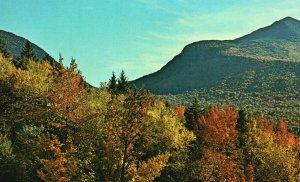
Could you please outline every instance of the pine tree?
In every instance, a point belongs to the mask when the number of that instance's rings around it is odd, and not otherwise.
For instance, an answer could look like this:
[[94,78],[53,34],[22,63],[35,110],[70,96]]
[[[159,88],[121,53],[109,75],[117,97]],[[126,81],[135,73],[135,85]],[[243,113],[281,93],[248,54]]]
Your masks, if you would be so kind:
[[36,60],[36,56],[33,49],[32,44],[28,41],[27,41],[24,46],[21,53],[21,59],[27,59],[27,60],[31,59]]
[[21,57],[19,61],[19,65],[16,65],[22,69],[26,69],[28,62],[30,59],[35,61],[37,60],[32,46],[30,42],[28,41],[27,41],[24,46],[21,53]]
[[63,59],[64,59],[61,54],[60,52],[59,54],[59,63],[60,67],[63,67]]
[[109,84],[108,88],[110,93],[115,94],[116,94],[117,90],[117,80],[114,72],[112,72],[112,75],[110,81],[109,79]]
[[1,39],[0,40],[0,55],[1,53],[4,58],[8,58],[10,56],[6,48],[5,42]]
[[198,120],[201,114],[203,114],[203,111],[200,104],[199,100],[196,98],[195,98],[190,106],[188,106],[184,114],[186,119],[186,123],[185,125],[189,130],[193,130],[194,129],[194,125]]
[[56,66],[56,62],[54,58],[53,58],[48,54],[46,54],[46,55],[42,60],[49,62],[51,66],[55,67]]
[[245,132],[245,128],[248,121],[249,121],[250,117],[254,117],[250,114],[252,113],[249,113],[244,110],[239,110],[238,115],[239,116],[237,122],[237,128],[239,132],[243,133]]
[[118,87],[118,92],[122,93],[126,92],[127,86],[128,88],[128,80],[125,74],[124,70],[123,69],[118,80],[118,84],[117,89]]
[[62,74],[63,74],[65,68],[63,64],[63,62],[64,58],[62,56],[60,52],[59,54],[59,60],[58,64],[55,68],[55,69],[57,72],[57,73],[61,75]]
[[74,71],[78,71],[77,68],[77,64],[75,59],[73,58],[71,58],[70,67],[70,69]]

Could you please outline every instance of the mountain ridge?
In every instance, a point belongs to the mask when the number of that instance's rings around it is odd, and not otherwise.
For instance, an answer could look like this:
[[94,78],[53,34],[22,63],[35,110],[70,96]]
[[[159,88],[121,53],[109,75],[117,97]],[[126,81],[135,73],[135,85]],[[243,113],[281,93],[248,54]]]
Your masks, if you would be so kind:
[[[239,75],[250,70],[255,70],[259,76],[267,77],[277,72],[281,72],[279,68],[282,67],[287,68],[287,71],[299,76],[299,71],[295,70],[294,67],[300,68],[300,43],[297,41],[300,37],[300,21],[290,17],[287,17],[275,22],[269,26],[259,29],[249,34],[233,40],[205,40],[199,41],[186,45],[180,53],[159,70],[155,72],[132,81],[131,83],[137,87],[143,87],[155,93],[161,94],[176,93],[181,93],[189,90],[210,88],[216,86],[221,83],[228,74],[234,74]],[[266,76],[261,67],[267,67]],[[289,68],[286,67],[290,64],[294,65]],[[287,26],[290,29],[283,29]],[[262,82],[257,78],[257,82]],[[279,89],[277,87],[273,89]]]
[[[251,33],[241,37],[235,39],[236,41],[245,40],[253,40],[258,39],[259,35],[262,39],[265,39],[266,37],[270,37],[270,35],[274,36],[274,32],[276,35],[277,33],[276,38],[287,39],[291,41],[292,40],[290,36],[298,36],[299,39],[300,33],[300,21],[294,18],[288,16],[280,20],[276,21],[270,25],[259,29],[252,32]],[[295,32],[294,28],[295,29],[296,27],[297,31]],[[263,33],[263,35],[260,35],[260,33]],[[292,33],[294,34],[290,35],[288,35]],[[282,29],[287,28],[284,30]]]

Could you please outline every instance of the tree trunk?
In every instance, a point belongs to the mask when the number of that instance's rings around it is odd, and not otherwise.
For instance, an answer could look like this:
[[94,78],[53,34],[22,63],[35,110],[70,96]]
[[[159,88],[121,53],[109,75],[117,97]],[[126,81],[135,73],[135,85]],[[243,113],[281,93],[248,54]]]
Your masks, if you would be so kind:
[[125,178],[125,167],[127,160],[127,152],[128,146],[126,141],[125,143],[124,150],[123,159],[121,171],[120,182],[125,182],[126,181]]

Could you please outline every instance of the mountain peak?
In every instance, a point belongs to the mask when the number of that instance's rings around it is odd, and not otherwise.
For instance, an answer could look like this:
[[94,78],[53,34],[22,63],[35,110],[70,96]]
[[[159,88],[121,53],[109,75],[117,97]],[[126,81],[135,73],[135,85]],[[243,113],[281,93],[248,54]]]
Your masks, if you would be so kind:
[[282,28],[289,28],[291,29],[293,27],[298,27],[299,29],[300,25],[300,21],[294,18],[288,16],[284,18],[275,22],[271,25],[271,27],[275,27],[279,25],[282,26],[287,26]]
[[300,21],[292,17],[288,16],[278,21],[279,22],[283,22],[296,23],[300,23]]
[[250,40],[282,40],[295,41],[300,39],[300,21],[294,18],[288,16],[284,18],[275,22],[269,26],[259,29],[249,34],[235,40],[245,41]]

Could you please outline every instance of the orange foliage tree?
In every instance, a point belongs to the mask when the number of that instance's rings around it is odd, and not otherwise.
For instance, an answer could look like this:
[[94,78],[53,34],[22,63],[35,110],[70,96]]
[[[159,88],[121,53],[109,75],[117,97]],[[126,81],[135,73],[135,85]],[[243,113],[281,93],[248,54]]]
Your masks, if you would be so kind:
[[55,137],[51,139],[53,140],[47,141],[49,146],[45,147],[45,152],[48,154],[47,159],[40,159],[41,164],[42,166],[40,170],[37,170],[37,174],[39,178],[43,181],[48,182],[53,182],[57,181],[61,182],[70,181],[70,180],[67,175],[68,175],[67,164],[66,153],[61,150],[62,145],[56,137]]
[[201,180],[226,181],[239,181],[244,179],[243,171],[239,169],[237,158],[237,154],[239,151],[237,150],[238,138],[238,132],[236,127],[237,123],[237,112],[236,108],[232,107],[228,107],[224,110],[219,106],[210,108],[206,116],[201,115],[199,122],[195,131],[198,136],[203,142],[203,156],[198,162],[201,169],[200,175],[196,177]]
[[[72,179],[72,175],[76,175],[74,171],[78,169],[76,166],[77,160],[73,160],[78,152],[76,149],[75,144],[82,139],[80,136],[81,131],[80,130],[84,123],[87,116],[87,89],[85,86],[81,76],[77,69],[74,59],[71,63],[69,68],[60,67],[54,74],[54,81],[44,94],[47,99],[48,113],[47,121],[51,141],[45,144],[45,149],[50,148],[49,152],[54,154],[54,158],[50,158],[40,159],[41,163],[45,163],[39,173],[40,177],[47,176],[51,176],[56,174],[45,174],[55,171],[57,163],[59,162],[62,156],[65,158],[66,167],[64,172],[69,174],[69,179]],[[53,143],[57,143],[60,145],[55,145],[56,150],[51,150],[54,146]],[[55,151],[59,151],[59,155],[56,155]],[[49,169],[51,166],[53,169]]]
[[277,130],[275,134],[275,142],[283,146],[283,147],[287,147],[287,148],[291,147],[295,148],[296,146],[296,139],[294,135],[290,132],[289,133],[287,125],[284,121],[280,121],[277,126]]
[[200,118],[199,123],[199,129],[202,137],[206,145],[212,147],[214,150],[224,152],[232,152],[233,149],[235,149],[237,142],[238,132],[236,128],[237,120],[237,112],[236,108],[232,108],[228,107],[224,110],[219,106],[215,108],[214,107],[210,108],[208,113],[206,117],[202,115]]
[[180,118],[184,116],[185,111],[185,107],[181,105],[179,106],[177,106],[175,110],[175,115]]

